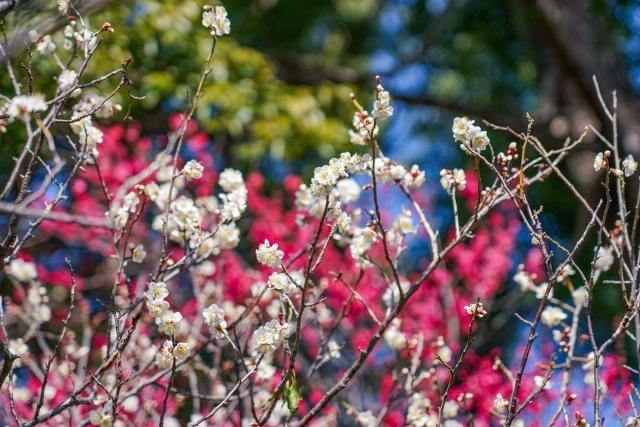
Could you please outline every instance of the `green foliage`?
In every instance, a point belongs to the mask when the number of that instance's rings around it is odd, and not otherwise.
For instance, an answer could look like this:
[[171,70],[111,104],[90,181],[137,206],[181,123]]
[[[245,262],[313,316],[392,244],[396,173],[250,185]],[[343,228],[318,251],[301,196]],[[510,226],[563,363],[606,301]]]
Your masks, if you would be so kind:
[[303,399],[301,391],[296,379],[295,374],[292,374],[286,382],[284,386],[284,393],[286,400],[287,407],[292,414],[296,413],[299,407],[299,404]]
[[[243,46],[232,38],[236,29],[232,21],[232,36],[221,39],[217,45],[213,63],[213,71],[205,87],[196,117],[202,127],[213,135],[222,136],[232,145],[231,155],[242,161],[258,158],[266,153],[286,161],[325,153],[327,145],[335,150],[347,143],[347,125],[349,118],[346,103],[351,88],[338,84],[325,84],[317,86],[295,86],[284,83],[278,77],[276,68],[264,54],[254,49]],[[133,59],[131,77],[136,84],[134,93],[146,96],[141,105],[134,106],[133,114],[148,126],[148,117],[175,109],[182,110],[189,104],[194,86],[202,71],[202,58],[206,57],[211,42],[208,33],[200,24],[200,3],[193,1],[138,1],[130,5],[120,7],[98,14],[92,18],[96,24],[104,20],[112,22],[118,31],[107,39],[107,49],[92,66],[93,73],[113,65],[113,61],[121,61],[130,55]]]
[[[241,44],[233,37],[243,34],[232,14],[232,34],[218,40],[213,61],[213,69],[204,88],[195,117],[202,128],[224,144],[225,160],[247,164],[266,154],[285,161],[330,156],[348,145],[347,131],[351,118],[348,96],[353,89],[347,85],[327,82],[315,85],[291,85],[281,80],[275,65],[265,54]],[[142,123],[145,132],[154,133],[167,131],[166,117],[171,113],[185,111],[189,106],[211,44],[211,38],[201,22],[201,2],[172,0],[166,1],[140,0],[104,9],[88,17],[92,29],[110,21],[116,31],[104,34],[104,40],[81,81],[88,81],[118,67],[130,57],[129,77],[132,82],[131,94],[145,98],[130,104],[132,117]],[[53,59],[34,53],[34,65],[37,76],[53,76],[59,71]],[[51,77],[46,81],[39,79],[35,82],[37,91],[53,92],[55,83]],[[63,62],[70,53],[62,48],[63,38],[60,30],[54,39]],[[117,76],[101,84],[101,93],[109,93],[118,81]],[[127,92],[122,90],[115,99],[127,109]],[[2,79],[3,93],[11,93],[9,82]],[[15,59],[17,63],[27,60],[24,54]],[[241,12],[237,20],[242,21]]]

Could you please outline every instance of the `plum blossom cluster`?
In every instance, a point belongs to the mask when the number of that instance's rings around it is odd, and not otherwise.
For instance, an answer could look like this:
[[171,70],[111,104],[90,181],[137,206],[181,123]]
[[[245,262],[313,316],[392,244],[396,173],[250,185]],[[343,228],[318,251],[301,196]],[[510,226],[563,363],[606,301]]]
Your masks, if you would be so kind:
[[[301,284],[304,279],[301,272],[293,272],[293,274],[289,274],[277,272],[273,272],[269,277],[267,283],[270,288],[285,294],[294,294],[301,288]],[[296,278],[292,277],[295,273]]]
[[171,165],[163,166],[156,174],[156,180],[138,187],[125,195],[120,204],[113,208],[111,216],[116,227],[122,230],[135,218],[147,200],[152,202],[158,210],[153,222],[153,227],[157,232],[167,233],[171,241],[186,245],[201,257],[235,247],[239,242],[239,231],[236,226],[236,222],[247,208],[247,192],[242,177],[236,170],[228,169],[222,172],[219,184],[224,192],[217,197],[213,195],[194,199],[183,191],[189,182],[200,179],[203,174],[203,166],[195,160],[189,160],[179,172],[174,174]]
[[38,279],[36,266],[31,262],[18,258],[10,262],[6,269],[7,274],[16,281],[27,286],[26,293],[26,297],[23,303],[24,310],[29,319],[37,324],[41,324],[47,322],[51,319],[51,309],[49,304],[50,300],[47,294],[47,290]]
[[260,355],[264,355],[274,351],[281,345],[289,335],[290,326],[286,323],[281,323],[278,319],[273,319],[258,328],[254,333],[252,337],[252,346],[255,352]]
[[164,341],[161,350],[158,355],[157,363],[160,368],[165,369],[170,366],[173,356],[179,362],[183,361],[189,354],[189,343],[180,343],[174,344],[173,338],[183,327],[183,315],[179,312],[170,310],[170,304],[166,299],[169,293],[165,282],[150,282],[145,295],[147,308],[154,319],[159,331],[172,339]]
[[[169,119],[171,132],[158,140],[145,137],[137,123],[118,124],[122,109],[112,96],[103,97],[86,86],[85,66],[112,25],[91,30],[69,0],[59,0],[57,9],[69,24],[58,34],[32,34],[33,50],[57,67],[51,95],[17,92],[1,98],[0,127],[9,132],[21,126],[25,148],[0,199],[10,207],[0,250],[0,262],[8,284],[0,305],[0,423],[22,425],[264,425],[332,426],[344,424],[404,426],[525,425],[542,420],[552,426],[562,417],[575,426],[604,418],[603,408],[611,406],[634,419],[635,394],[627,367],[636,362],[615,351],[615,343],[637,344],[635,321],[639,310],[637,245],[631,230],[640,213],[626,206],[622,177],[632,177],[638,165],[632,156],[623,157],[612,140],[593,166],[614,173],[619,211],[613,220],[602,213],[615,208],[610,198],[584,209],[591,220],[574,248],[567,250],[539,218],[542,210],[528,192],[558,170],[557,165],[577,144],[548,152],[534,135],[510,134],[519,140],[501,148],[469,117],[454,118],[453,138],[484,170],[465,171],[462,164],[430,177],[419,165],[407,166],[386,156],[378,135],[394,112],[390,95],[379,78],[369,112],[352,96],[356,111],[349,136],[355,152],[344,152],[317,167],[307,180],[289,175],[274,192],[261,174],[216,167],[225,160],[214,156],[210,139],[191,118],[200,97],[196,91],[191,111]],[[603,283],[617,288],[621,310],[606,339],[593,334],[591,308]],[[200,22],[210,33],[212,50],[231,29],[225,8],[205,5]],[[528,338],[510,355],[489,346],[497,333],[491,326],[502,322]],[[453,224],[439,222],[426,185],[441,186],[452,196]],[[521,266],[513,265],[521,231],[528,232],[532,246]],[[125,66],[102,76],[123,76],[114,93],[127,83]],[[47,143],[49,134],[70,143],[65,151]],[[592,260],[587,268],[575,260],[580,250]],[[30,164],[47,179],[34,181]],[[526,142],[528,159],[518,155]],[[584,241],[597,241],[595,246],[582,248]],[[202,85],[211,69],[204,68]],[[104,127],[103,118],[117,123]],[[515,301],[523,302],[514,315]]]
[[378,136],[379,130],[377,123],[378,120],[385,120],[389,118],[393,115],[393,107],[390,102],[391,101],[389,92],[385,90],[379,77],[377,77],[376,96],[372,107],[371,114],[358,103],[354,94],[350,95],[357,109],[353,116],[352,124],[354,129],[349,131],[349,137],[352,144],[359,145],[367,145],[373,143]]
[[482,130],[479,126],[475,125],[475,121],[465,117],[456,117],[453,122],[452,130],[455,141],[460,142],[460,146],[463,151],[467,151],[471,149],[477,152],[481,152],[489,146],[490,142],[486,131]]
[[212,36],[217,37],[229,34],[231,29],[230,21],[226,9],[220,5],[213,6],[209,5],[205,5],[203,8],[202,19],[202,24],[205,28],[209,29]]
[[266,239],[258,248],[256,251],[256,257],[259,263],[268,267],[278,267],[281,263],[284,255],[283,251],[279,250],[278,244],[272,244]]
[[629,178],[638,170],[638,164],[634,157],[630,154],[621,161],[619,165],[615,165],[615,159],[612,159],[612,153],[609,149],[605,151],[597,153],[594,159],[593,166],[594,170],[597,172],[601,170],[605,170],[615,176]]
[[460,191],[464,190],[467,184],[466,177],[464,170],[460,169],[455,169],[451,170],[443,169],[439,172],[441,177],[440,182],[442,186],[447,192]]
[[487,315],[487,311],[484,308],[483,303],[479,302],[477,303],[473,303],[468,305],[464,307],[466,312],[470,315],[472,316],[481,318]]
[[393,115],[393,108],[390,104],[390,96],[389,92],[385,90],[383,86],[379,83],[376,89],[376,99],[374,102],[372,112],[372,116],[377,119],[387,119]]
[[4,106],[3,112],[11,119],[29,120],[31,116],[35,113],[47,110],[47,105],[44,100],[43,96],[39,94],[33,95],[18,95],[11,99],[9,103]]
[[223,310],[215,304],[211,304],[202,312],[202,316],[206,325],[214,335],[215,337],[219,339],[224,337],[226,333],[227,323],[225,319],[225,315]]
[[419,169],[418,165],[412,165],[410,169],[408,170],[402,165],[391,160],[385,157],[382,157],[376,160],[376,174],[380,181],[381,182],[392,182],[403,186],[408,189],[412,189],[419,188],[425,184],[425,173]]

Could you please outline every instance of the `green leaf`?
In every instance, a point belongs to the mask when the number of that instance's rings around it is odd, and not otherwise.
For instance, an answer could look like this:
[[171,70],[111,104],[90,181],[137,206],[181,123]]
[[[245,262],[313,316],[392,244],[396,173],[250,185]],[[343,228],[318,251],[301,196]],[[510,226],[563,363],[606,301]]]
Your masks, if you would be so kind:
[[284,392],[288,409],[292,414],[296,413],[299,407],[299,404],[302,399],[301,391],[297,382],[295,375],[292,375],[285,384]]

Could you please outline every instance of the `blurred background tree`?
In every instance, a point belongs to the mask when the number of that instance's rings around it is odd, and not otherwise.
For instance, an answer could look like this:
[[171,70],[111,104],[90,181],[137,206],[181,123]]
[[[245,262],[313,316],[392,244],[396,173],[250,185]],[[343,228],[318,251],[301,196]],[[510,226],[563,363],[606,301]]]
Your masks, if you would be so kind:
[[[522,127],[525,111],[535,116],[538,133],[558,139],[581,134],[586,123],[605,123],[592,83],[592,76],[597,74],[605,95],[617,88],[625,147],[632,152],[640,151],[640,126],[635,123],[640,111],[636,95],[639,41],[637,33],[639,7],[631,1],[581,0],[506,1],[502,0],[337,0],[317,2],[289,0],[233,0],[225,3],[232,17],[234,43],[220,47],[217,70],[200,116],[208,130],[228,133],[237,140],[244,130],[254,134],[244,142],[256,143],[264,149],[243,149],[252,155],[263,154],[265,145],[286,143],[290,159],[300,157],[310,145],[329,145],[343,138],[333,134],[345,125],[330,120],[344,115],[344,98],[350,87],[372,86],[372,74],[382,74],[399,99],[412,106],[426,106],[435,110],[475,116]],[[138,118],[155,122],[155,115],[178,110],[188,98],[188,88],[200,67],[199,52],[206,49],[206,36],[199,30],[200,2],[139,0],[126,3],[102,0],[78,1],[79,8],[93,10],[94,25],[104,20],[123,27],[113,35],[98,67],[116,63],[130,56],[134,59],[132,78],[147,99],[137,107]],[[14,51],[22,50],[28,31],[36,27],[41,34],[57,26],[54,1],[34,0],[2,0],[0,10],[7,22],[9,43]],[[324,148],[319,152],[328,156],[332,150]],[[293,136],[300,137],[300,145],[291,140]],[[446,115],[439,124],[449,124]]]
[[[640,8],[632,1],[580,0],[490,1],[470,0],[338,0],[316,2],[292,0],[233,0],[225,3],[232,17],[234,41],[219,46],[217,64],[198,116],[206,129],[224,137],[233,148],[225,149],[244,160],[260,158],[264,154],[289,161],[331,156],[342,147],[349,106],[345,101],[349,90],[373,86],[373,74],[382,75],[411,118],[411,139],[440,136],[435,130],[447,128],[451,114],[466,114],[523,129],[525,111],[536,117],[536,132],[550,145],[562,143],[566,136],[577,137],[589,122],[598,127],[605,122],[591,80],[597,74],[605,95],[617,88],[623,140],[627,152],[640,153],[640,110],[637,99]],[[160,131],[161,116],[182,109],[189,98],[189,88],[201,66],[200,55],[206,48],[206,36],[199,29],[200,2],[141,0],[126,2],[88,0],[78,2],[78,8],[91,10],[94,26],[106,20],[121,28],[111,38],[95,68],[112,67],[131,55],[133,88],[146,99],[134,107],[133,114],[146,128]],[[11,53],[22,51],[30,29],[45,33],[60,25],[53,0],[2,0],[0,13],[5,17]]]

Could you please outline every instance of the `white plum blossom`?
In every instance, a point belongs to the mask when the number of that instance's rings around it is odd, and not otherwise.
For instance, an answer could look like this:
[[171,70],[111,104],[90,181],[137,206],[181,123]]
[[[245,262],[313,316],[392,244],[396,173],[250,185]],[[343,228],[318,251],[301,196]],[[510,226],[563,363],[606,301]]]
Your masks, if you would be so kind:
[[195,265],[194,271],[196,274],[209,277],[210,276],[211,276],[215,273],[216,269],[215,264],[211,261],[207,260],[196,266]]
[[474,128],[471,135],[470,144],[472,148],[479,152],[482,151],[489,145],[490,141],[487,135],[487,132],[479,129],[481,128]]
[[169,336],[173,336],[180,328],[183,317],[180,312],[165,311],[162,316],[156,318],[156,323],[160,331],[161,332]]
[[29,350],[28,347],[22,338],[17,338],[17,339],[9,341],[9,345],[8,345],[10,352],[19,357],[23,357],[26,356]]
[[377,424],[377,419],[375,415],[370,411],[366,411],[362,412],[359,412],[356,417],[356,422],[360,425],[364,427],[367,426],[373,426]]
[[353,179],[348,178],[346,179],[342,179],[337,182],[336,187],[338,193],[340,201],[345,204],[351,203],[356,201],[360,197],[361,188],[359,184]]
[[388,172],[390,179],[394,181],[399,182],[403,179],[407,172],[403,165],[397,164],[393,164],[389,167]]
[[203,174],[204,168],[201,163],[195,160],[189,160],[184,166],[181,172],[181,174],[185,176],[188,180],[196,180],[201,178]]
[[266,266],[271,267],[275,267],[279,265],[283,258],[284,252],[278,249],[278,244],[271,244],[267,239],[260,245],[256,251],[256,257],[259,263]]
[[466,117],[456,117],[453,122],[452,128],[452,132],[455,140],[459,142],[463,142],[467,139],[471,129],[474,125],[474,121],[470,120]]
[[229,224],[224,224],[220,226],[217,233],[216,232],[215,240],[221,250],[226,250],[236,248],[240,241],[240,231],[237,227],[233,222]]
[[219,339],[224,337],[224,332],[227,327],[227,323],[225,319],[225,313],[220,307],[215,304],[211,304],[210,306],[205,309],[202,313],[203,318],[205,323],[209,328],[209,330],[213,333],[215,337]]
[[202,16],[202,25],[210,30],[213,36],[222,36],[230,33],[230,21],[227,15],[226,9],[222,6],[214,6],[206,5],[202,8],[204,9]]
[[362,135],[361,133],[353,130],[349,130],[348,134],[349,134],[349,141],[355,145],[366,145],[367,137]]
[[523,292],[535,290],[536,286],[530,274],[524,270],[524,266],[521,265],[517,273],[514,275],[513,279]]
[[211,214],[215,214],[219,209],[219,203],[218,199],[214,196],[207,196],[203,197],[196,198],[196,205],[202,209],[207,213]]
[[347,152],[343,152],[336,160],[335,158],[334,164],[339,164],[341,169],[342,167],[347,174],[353,174],[365,171],[367,168],[370,157],[368,154],[352,154]]
[[409,405],[407,409],[407,420],[410,426],[430,426],[436,424],[432,424],[432,418],[430,414],[431,405],[431,401],[421,393],[415,393],[412,394],[409,400]]
[[103,409],[95,410],[91,411],[89,415],[89,420],[91,423],[100,427],[111,427],[113,424],[113,422],[109,408],[101,408]]
[[375,119],[365,111],[355,111],[352,122],[355,129],[355,131],[349,131],[350,141],[356,145],[365,145],[369,143],[373,134],[374,138],[378,133],[378,128],[375,124]]
[[559,283],[561,283],[568,279],[569,277],[574,275],[575,274],[575,270],[574,269],[570,264],[567,264],[563,266],[561,270],[558,274],[556,280]]
[[97,46],[98,42],[98,38],[94,32],[87,28],[82,28],[77,31],[70,25],[65,28],[65,36],[70,40],[66,40],[71,43],[65,43],[65,49],[72,49],[74,45],[85,51],[91,52],[94,51]]
[[574,302],[577,306],[586,306],[586,305],[588,298],[588,292],[586,288],[587,287],[582,286],[574,290],[571,295]]
[[[223,206],[221,211],[222,217],[225,221],[234,221],[240,219],[243,212],[246,208],[246,199],[240,199],[237,201],[231,200],[228,195],[222,193],[221,198],[223,201]],[[230,195],[236,195],[240,193],[230,193]]]
[[246,189],[242,190],[237,190],[227,194],[223,194],[220,196],[223,203],[222,212],[222,216],[225,221],[234,221],[239,219],[247,207],[247,194]]
[[41,37],[36,41],[36,50],[41,54],[45,55],[54,52],[56,47],[52,40],[50,35],[45,35]]
[[448,418],[454,418],[458,415],[459,407],[458,403],[452,400],[447,400],[444,405],[443,408],[443,417]]
[[88,93],[84,95],[82,99],[73,108],[74,116],[88,116],[92,114],[99,118],[110,118],[117,112],[122,110],[122,105],[115,103],[110,99],[104,98],[95,94]]
[[223,204],[221,214],[224,221],[234,221],[239,219],[247,207],[247,196],[248,192],[241,174],[239,171],[232,169],[225,169],[220,175],[219,180],[219,184],[222,189],[228,193],[221,194],[220,198]]
[[142,263],[146,257],[146,252],[143,245],[141,244],[136,246],[132,252],[132,261],[136,263]]
[[86,129],[92,125],[91,117],[85,113],[77,111],[73,114],[72,119],[70,126],[73,132],[78,135]]
[[184,361],[189,355],[190,353],[191,347],[188,343],[182,342],[177,344],[176,344],[173,349],[173,355],[175,358],[177,363]]
[[62,13],[66,14],[69,8],[70,4],[70,0],[57,0],[57,9]]
[[635,173],[638,167],[638,163],[630,153],[622,162],[622,166],[624,173],[625,177],[629,177]]
[[78,136],[79,144],[86,145],[89,150],[91,150],[96,157],[98,153],[97,149],[97,145],[103,143],[103,132],[92,123],[91,117],[87,113],[80,111],[76,111],[72,117],[72,121],[70,124],[71,129]]
[[352,256],[360,261],[364,257],[374,243],[377,241],[378,235],[372,228],[368,227],[364,227],[362,228],[356,227],[353,232],[353,235],[349,246]]
[[438,350],[437,352],[438,356],[443,362],[448,363],[452,360],[453,354],[452,350],[447,346],[443,344]]
[[37,321],[41,323],[43,322],[47,322],[52,319],[51,318],[51,310],[49,306],[44,304],[39,304],[33,308],[32,317]]
[[296,293],[299,290],[295,283],[291,280],[287,274],[283,273],[273,272],[269,277],[267,281],[267,285],[272,289],[276,290],[289,295]]
[[418,166],[414,164],[408,172],[404,175],[402,182],[407,189],[418,188],[423,186],[425,182],[425,172],[420,170]]
[[440,182],[443,188],[446,191],[450,193],[455,190],[461,191],[465,189],[467,183],[465,174],[464,170],[460,169],[455,169],[451,170],[443,169],[439,172],[441,177]]
[[10,117],[17,118],[24,120],[28,120],[33,113],[46,110],[47,109],[47,105],[42,95],[38,94],[34,94],[32,95],[18,95],[11,99],[7,109],[7,113]]
[[479,302],[480,303],[473,303],[466,306],[464,308],[467,313],[468,314],[473,316],[474,315],[480,318],[484,317],[487,313],[483,306],[483,303]]
[[410,210],[403,208],[401,213],[396,219],[393,224],[393,230],[396,231],[402,235],[415,234],[417,231],[412,219],[412,214]]
[[[376,169],[376,177],[379,182],[384,182],[391,181],[397,184],[401,184],[407,190],[420,187],[425,183],[425,175],[424,171],[421,171],[417,165],[413,165],[409,171],[402,165],[395,162],[383,156],[377,158],[375,163]],[[373,162],[369,160],[369,168],[372,168]]]
[[164,182],[171,181],[175,174],[174,173],[174,168],[171,166],[164,166],[159,169],[158,170],[156,174],[156,179],[160,182]]
[[146,306],[150,314],[155,318],[161,317],[166,311],[168,311],[170,306],[168,302],[162,299],[157,298],[155,299],[146,299]]
[[22,366],[20,358],[24,358],[28,355],[29,349],[25,342],[24,342],[23,338],[18,338],[14,340],[9,340],[8,345],[9,351],[19,358],[14,362],[13,367],[18,367]]
[[384,334],[384,339],[388,346],[396,350],[400,350],[406,347],[408,341],[406,336],[400,329],[400,320],[396,318],[392,322],[387,329]]
[[295,201],[297,209],[305,209],[307,210],[314,205],[316,200],[312,194],[309,188],[306,184],[302,183],[296,192],[296,201]]
[[327,347],[329,354],[330,357],[334,359],[338,359],[341,357],[340,350],[341,352],[341,347],[334,340],[330,340]]
[[604,154],[600,151],[595,157],[593,165],[593,167],[596,172],[601,170],[605,165],[606,163],[604,159]]
[[252,345],[254,350],[259,354],[264,355],[277,349],[289,335],[289,324],[285,323],[282,323],[275,319],[274,319],[259,327],[252,336]]
[[[548,287],[548,283],[547,282],[542,282],[539,286],[535,286],[533,290],[537,299],[542,299],[544,296],[546,292],[546,288]],[[552,287],[549,292],[549,298],[553,298],[553,287]]]
[[312,192],[316,194],[316,196],[322,196],[328,193],[327,188],[336,184],[340,175],[336,170],[329,165],[325,165],[320,167],[315,168],[314,173],[311,184]]
[[238,170],[228,168],[223,170],[220,174],[218,183],[221,188],[226,192],[231,192],[240,188],[244,188],[244,181],[242,175]]
[[546,390],[550,389],[552,385],[552,381],[547,381],[546,378],[538,375],[537,375],[535,376],[534,377],[534,382],[537,388]]
[[[400,299],[400,292],[398,286],[388,286],[383,295],[382,299],[386,307],[390,308],[394,306]],[[406,281],[401,281],[400,284],[403,291],[406,292],[408,289],[410,284]]]
[[149,199],[149,200],[154,201],[157,199],[160,189],[157,183],[153,182],[150,183],[141,187],[141,188],[143,192]]
[[28,312],[32,317],[35,320],[40,323],[49,321],[51,318],[51,309],[49,305],[49,298],[46,289],[37,282],[32,282],[27,292]]
[[65,92],[71,89],[74,85],[78,77],[76,72],[72,70],[66,69],[61,72],[57,79],[58,86],[61,90]]
[[7,268],[7,273],[13,277],[17,280],[21,282],[26,282],[37,279],[37,272],[35,264],[31,262],[25,261],[19,258],[16,258],[10,262]]
[[508,407],[509,403],[509,401],[503,397],[501,393],[498,393],[495,398],[493,404],[493,409],[496,413],[500,414],[504,414],[506,411]]
[[351,226],[352,219],[350,215],[346,212],[336,208],[332,210],[332,215],[334,216],[338,231],[341,233],[347,233]]
[[595,268],[600,271],[608,271],[613,264],[615,260],[613,252],[613,247],[609,246],[610,247],[600,247],[598,250],[595,262]]
[[148,284],[148,288],[144,295],[148,299],[165,299],[169,294],[167,287],[165,282],[152,282]]
[[[162,232],[166,231],[171,240],[178,243],[185,243],[185,241],[194,241],[199,243],[198,239],[201,235],[202,212],[195,204],[193,199],[184,195],[180,195],[177,199],[171,202],[169,206],[169,211],[168,220],[165,227],[165,214],[157,215],[152,225],[154,230]],[[165,198],[162,195],[158,198]]]
[[379,119],[385,119],[391,117],[393,114],[393,108],[390,104],[390,97],[389,92],[383,89],[382,85],[378,85],[377,90],[376,99],[373,105],[372,116]]
[[563,310],[558,307],[549,306],[544,309],[541,316],[541,320],[543,324],[549,327],[554,327],[558,325],[567,318],[567,314]]
[[263,381],[268,381],[274,378],[274,376],[276,373],[276,368],[270,363],[262,362],[258,367],[256,374],[256,379]]
[[103,132],[98,128],[94,126],[89,126],[82,129],[82,131],[78,134],[80,143],[86,145],[90,149],[95,149],[97,145],[103,143]]
[[481,152],[489,145],[490,141],[487,135],[487,132],[482,130],[481,128],[475,125],[473,120],[470,120],[466,117],[456,117],[453,122],[452,130],[455,141],[461,142],[461,148],[465,151],[472,149],[477,152]]
[[147,290],[144,294],[146,301],[146,306],[151,316],[155,318],[157,323],[166,314],[171,312],[169,311],[170,305],[165,299],[169,294],[166,283],[162,282],[151,282],[148,286]]
[[171,367],[173,363],[173,357],[174,359],[173,350],[173,343],[169,340],[165,340],[161,348],[158,352],[156,356],[156,364],[159,369],[166,369]]

